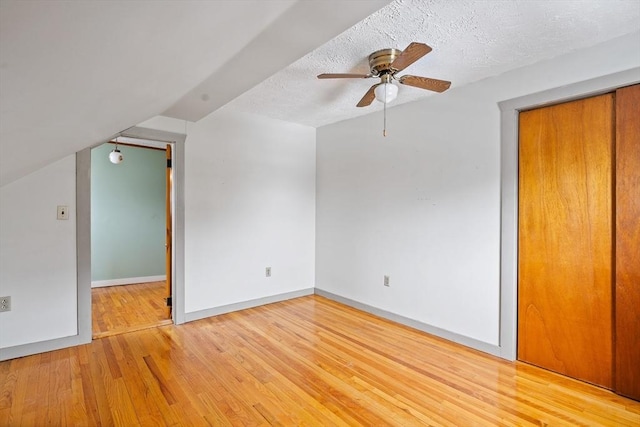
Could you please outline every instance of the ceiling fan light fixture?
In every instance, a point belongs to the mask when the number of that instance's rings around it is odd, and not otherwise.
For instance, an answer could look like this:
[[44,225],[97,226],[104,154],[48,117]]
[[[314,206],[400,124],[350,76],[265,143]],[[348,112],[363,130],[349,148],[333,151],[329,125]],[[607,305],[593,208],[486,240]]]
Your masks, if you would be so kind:
[[398,90],[398,86],[391,83],[381,83],[376,87],[374,91],[376,100],[382,103],[386,104],[391,102],[397,98]]
[[451,82],[426,77],[407,75],[396,77],[396,73],[400,72],[430,52],[433,48],[423,43],[413,42],[403,51],[393,48],[383,49],[376,51],[369,55],[370,74],[340,73],[324,73],[317,76],[318,79],[355,78],[369,78],[373,77],[380,78],[380,83],[372,85],[357,104],[356,107],[368,107],[375,99],[384,104],[384,119],[383,136],[386,136],[386,105],[396,99],[398,92],[398,86],[393,84],[391,80],[395,80],[400,84],[406,85],[437,92],[442,92],[450,88]]

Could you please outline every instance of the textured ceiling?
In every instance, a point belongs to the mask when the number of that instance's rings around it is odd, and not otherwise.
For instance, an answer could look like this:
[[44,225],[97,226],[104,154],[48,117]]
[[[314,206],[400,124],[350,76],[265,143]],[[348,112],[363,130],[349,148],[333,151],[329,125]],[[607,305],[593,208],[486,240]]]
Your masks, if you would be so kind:
[[[359,108],[355,106],[371,85],[377,83],[378,79],[317,80],[316,74],[343,72],[368,73],[367,55],[376,50],[389,47],[403,49],[414,40],[431,45],[433,51],[397,75],[412,74],[452,81],[452,88],[497,75],[506,71],[592,45],[640,30],[640,0],[583,0],[579,1],[547,0],[480,1],[472,0],[396,0],[385,7],[230,102],[224,108],[229,110],[254,113],[316,127],[380,110],[383,105],[375,101],[370,107]],[[439,94],[402,85],[395,105]]]

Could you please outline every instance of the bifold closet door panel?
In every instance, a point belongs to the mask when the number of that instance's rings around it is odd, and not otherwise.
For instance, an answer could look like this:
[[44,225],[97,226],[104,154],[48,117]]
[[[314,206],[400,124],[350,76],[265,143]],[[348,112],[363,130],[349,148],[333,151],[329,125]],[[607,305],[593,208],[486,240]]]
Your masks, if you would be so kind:
[[613,218],[612,171],[614,134],[613,93],[520,113],[519,185],[518,324],[518,359],[607,388],[612,388],[612,325],[612,240]]
[[615,322],[615,375],[614,388],[617,393],[640,400],[640,85],[619,89],[616,93],[616,225]]

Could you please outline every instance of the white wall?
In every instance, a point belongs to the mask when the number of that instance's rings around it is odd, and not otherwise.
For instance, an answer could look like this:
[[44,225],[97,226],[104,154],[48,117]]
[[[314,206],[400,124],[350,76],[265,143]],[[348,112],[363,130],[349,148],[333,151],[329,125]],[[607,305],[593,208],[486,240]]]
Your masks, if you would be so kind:
[[[499,342],[500,187],[500,117],[497,102],[504,100],[640,66],[639,34],[635,33],[591,48],[516,70],[465,87],[455,88],[422,101],[398,106],[387,111],[387,138],[382,138],[382,115],[378,113],[319,128],[317,136],[317,176],[316,287],[340,296],[412,319],[443,330],[494,345]],[[390,287],[383,287],[383,275],[390,275]],[[401,91],[418,89],[401,87]]]
[[[185,209],[187,213],[185,283],[187,313],[200,314],[217,307],[309,289],[314,286],[315,230],[315,129],[256,116],[217,113],[197,123],[189,123],[189,136],[186,145]],[[13,311],[0,314],[0,348],[13,348],[11,352],[2,353],[3,359],[15,354],[28,354],[29,350],[12,351],[17,347],[77,335],[76,233],[75,208],[75,156],[71,156],[0,188],[0,296],[12,296]],[[185,121],[159,120],[145,123],[147,127],[184,129]],[[72,217],[67,221],[56,221],[56,205],[68,205]],[[272,278],[264,278],[264,269],[267,265],[272,268]],[[45,350],[33,347],[36,352]]]
[[[219,111],[196,123],[190,123],[186,142],[185,189],[185,312],[190,313],[314,287],[315,237],[315,128],[247,114],[236,114]],[[272,267],[272,277],[265,278],[265,267]]]
[[137,125],[137,127],[144,128],[152,129],[181,134],[187,134],[188,124],[193,126],[193,122],[162,116],[156,116]]
[[[498,101],[640,66],[639,33],[588,49],[515,71],[465,87],[457,88],[417,103],[391,108],[388,119],[389,138],[381,139],[382,115],[375,114],[321,128],[317,133],[312,128],[254,116],[218,112],[189,127],[186,149],[186,311],[190,313],[314,286],[314,249],[316,287],[494,345],[498,338],[499,198],[499,120]],[[75,156],[70,156],[0,188],[0,296],[12,295],[13,311],[0,314],[0,348],[44,341],[77,334],[75,219]],[[70,221],[55,220],[56,206],[63,204],[70,207]],[[184,122],[161,123],[182,132]],[[384,274],[391,275],[391,288],[381,285]],[[273,277],[264,278],[265,266],[273,267]]]
[[[75,156],[74,154],[0,188],[0,296],[12,296],[12,311],[0,313],[0,348],[77,335],[75,177]],[[56,220],[57,205],[68,205],[70,216],[69,220]]]

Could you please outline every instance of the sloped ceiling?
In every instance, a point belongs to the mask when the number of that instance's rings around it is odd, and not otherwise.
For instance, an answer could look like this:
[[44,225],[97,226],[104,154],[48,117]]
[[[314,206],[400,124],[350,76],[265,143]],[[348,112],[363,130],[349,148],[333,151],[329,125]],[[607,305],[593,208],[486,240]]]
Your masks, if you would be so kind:
[[[349,2],[345,8],[340,0],[307,1],[283,0],[158,1],[154,0],[107,1],[39,0],[21,1],[1,0],[0,6],[0,185],[4,185],[45,165],[87,147],[104,141],[120,131],[164,112],[192,120],[197,120],[332,38],[389,2],[381,0]],[[209,81],[213,75],[216,84],[206,88],[207,102],[203,102],[200,89],[192,96],[194,88]],[[341,13],[319,24],[317,18],[331,16],[340,7]],[[246,58],[260,58],[261,66],[252,66]],[[264,44],[266,40],[277,41],[274,45]]]
[[[316,127],[379,110],[379,102],[363,109],[354,106],[376,79],[346,80],[316,80],[316,75],[325,72],[368,72],[367,57],[370,52],[387,47],[405,48],[411,41],[421,41],[434,48],[431,53],[405,70],[409,73],[453,81],[452,88],[630,33],[638,33],[640,53],[640,1],[636,0],[366,0],[209,0],[134,0],[112,1],[36,0],[24,1],[0,0],[0,185],[4,185],[51,162],[104,141],[120,131],[158,115],[196,121],[219,108],[254,113]],[[403,86],[394,105],[434,95],[430,92]]]

